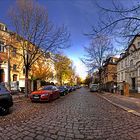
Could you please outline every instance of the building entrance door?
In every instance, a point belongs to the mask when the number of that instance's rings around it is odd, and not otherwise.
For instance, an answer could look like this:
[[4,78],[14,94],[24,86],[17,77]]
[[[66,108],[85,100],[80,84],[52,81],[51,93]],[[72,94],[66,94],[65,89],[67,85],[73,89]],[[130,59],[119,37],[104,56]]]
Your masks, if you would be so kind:
[[2,69],[0,69],[0,83],[3,82],[4,82],[5,74],[4,75],[4,70]]
[[132,89],[135,89],[135,78],[132,78]]

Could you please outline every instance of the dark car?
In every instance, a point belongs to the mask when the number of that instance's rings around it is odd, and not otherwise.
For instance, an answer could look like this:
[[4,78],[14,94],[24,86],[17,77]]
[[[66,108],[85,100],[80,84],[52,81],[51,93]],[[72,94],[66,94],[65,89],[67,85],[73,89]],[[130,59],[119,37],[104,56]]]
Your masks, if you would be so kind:
[[42,87],[38,90],[31,93],[30,97],[31,101],[34,101],[32,102],[37,101],[51,101],[56,99],[60,97],[60,93],[59,89],[55,86],[49,85],[50,86],[46,86]]
[[9,113],[9,108],[13,105],[13,101],[12,96],[10,93],[11,92],[7,90],[5,86],[0,84],[0,115],[5,115]]
[[61,97],[62,96],[66,95],[67,93],[68,95],[68,88],[65,86],[60,86],[58,87],[59,89]]
[[70,86],[66,86],[68,90],[69,93],[73,91],[73,88]]
[[74,92],[77,88],[77,86],[75,84],[73,87]]

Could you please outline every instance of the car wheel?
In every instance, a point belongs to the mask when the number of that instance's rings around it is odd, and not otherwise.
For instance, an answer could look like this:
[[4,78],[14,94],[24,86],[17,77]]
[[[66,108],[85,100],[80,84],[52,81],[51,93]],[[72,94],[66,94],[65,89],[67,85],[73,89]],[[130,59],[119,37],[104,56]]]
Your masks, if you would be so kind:
[[2,106],[0,108],[0,114],[1,116],[6,115],[9,113],[9,108]]
[[58,94],[57,98],[60,98],[60,94]]
[[32,100],[30,101],[33,103],[36,101]]
[[49,102],[53,101],[53,95],[51,94],[49,98]]

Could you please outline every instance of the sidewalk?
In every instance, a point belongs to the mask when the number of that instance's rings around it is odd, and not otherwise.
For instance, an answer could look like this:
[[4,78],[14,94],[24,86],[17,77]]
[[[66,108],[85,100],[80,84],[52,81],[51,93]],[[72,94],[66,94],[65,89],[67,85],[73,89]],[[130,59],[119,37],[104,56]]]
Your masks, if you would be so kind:
[[111,103],[114,104],[114,105],[119,107],[123,109],[136,115],[140,116],[140,98],[128,97],[121,95],[111,93],[105,92],[102,94],[97,94],[107,100]]
[[140,93],[130,93],[130,97],[139,98],[140,100]]

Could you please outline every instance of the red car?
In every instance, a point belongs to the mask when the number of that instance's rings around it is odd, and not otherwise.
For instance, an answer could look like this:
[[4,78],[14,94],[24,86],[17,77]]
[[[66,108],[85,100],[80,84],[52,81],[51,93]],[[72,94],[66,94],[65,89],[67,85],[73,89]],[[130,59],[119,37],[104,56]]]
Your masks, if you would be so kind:
[[34,101],[32,102],[37,101],[51,101],[56,99],[60,97],[60,93],[58,88],[54,86],[48,85],[50,86],[46,86],[42,87],[38,90],[31,93],[30,97],[31,101]]

